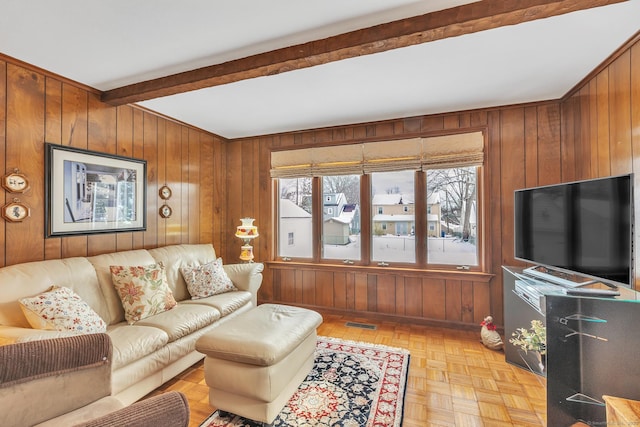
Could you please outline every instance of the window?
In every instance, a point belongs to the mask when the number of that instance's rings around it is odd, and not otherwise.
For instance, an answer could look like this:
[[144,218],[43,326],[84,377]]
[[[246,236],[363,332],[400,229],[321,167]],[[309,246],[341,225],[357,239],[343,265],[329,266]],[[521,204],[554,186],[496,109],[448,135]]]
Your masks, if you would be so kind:
[[[308,148],[271,153],[271,176],[277,179],[279,195],[278,217],[278,257],[306,258],[313,262],[337,262],[417,268],[454,269],[465,266],[475,270],[481,266],[481,190],[484,136],[481,131],[432,137]],[[297,234],[294,245],[293,232]]]
[[322,259],[361,260],[360,225],[360,175],[333,175],[322,177],[323,200],[325,204],[330,204],[334,207],[328,208],[322,222],[323,237],[322,238]]
[[[279,233],[278,246],[278,257],[292,257],[311,258],[313,253],[312,226],[313,222],[312,207],[312,179],[307,177],[302,178],[284,179],[279,179],[279,193],[278,226]],[[295,243],[293,237],[296,233],[299,237]]]
[[462,168],[434,169],[427,171],[427,203],[431,208],[427,217],[429,233],[428,232],[427,257],[430,264],[446,264],[478,266],[477,230],[477,204],[476,187],[477,175],[475,166]]
[[[407,213],[414,204],[414,187],[415,173],[412,169],[407,171],[381,172],[371,174],[371,205],[377,208],[377,213],[371,217],[371,228],[372,232],[371,247],[372,261],[379,262],[415,263],[416,259],[415,242],[415,236],[411,232],[415,226],[415,215]],[[380,213],[384,209],[384,214]]]

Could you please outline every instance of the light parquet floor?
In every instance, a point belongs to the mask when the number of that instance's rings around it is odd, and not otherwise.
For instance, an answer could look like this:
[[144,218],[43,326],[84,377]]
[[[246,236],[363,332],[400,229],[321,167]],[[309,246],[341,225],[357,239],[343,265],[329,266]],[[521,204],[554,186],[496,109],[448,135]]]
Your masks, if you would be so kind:
[[[404,413],[404,427],[499,427],[508,426],[529,427],[546,425],[546,396],[544,379],[505,362],[504,353],[489,350],[480,343],[480,325],[477,332],[428,326],[382,322],[364,317],[355,317],[323,313],[324,321],[317,331],[319,335],[406,348],[411,354]],[[208,389],[204,380],[203,362],[199,362],[149,395],[153,395],[176,389],[185,393],[189,401],[191,412],[190,426],[197,427],[214,409],[208,402]],[[347,327],[345,322],[355,322],[377,325],[375,330]]]

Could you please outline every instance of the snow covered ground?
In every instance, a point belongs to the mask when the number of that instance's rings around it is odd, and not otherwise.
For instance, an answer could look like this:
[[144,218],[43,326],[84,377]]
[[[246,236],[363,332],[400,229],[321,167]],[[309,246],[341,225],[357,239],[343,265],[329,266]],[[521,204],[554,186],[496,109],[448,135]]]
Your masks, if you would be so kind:
[[[428,251],[429,263],[436,264],[477,265],[476,246],[468,242],[464,242],[457,238],[447,237],[443,238],[428,238]],[[386,235],[386,236],[373,236],[372,255],[373,260],[377,261],[411,263],[415,262],[415,241],[413,236],[400,236]],[[357,236],[352,236],[353,242],[347,245],[324,245],[324,258],[333,259],[345,259],[358,260],[360,256],[360,243]]]

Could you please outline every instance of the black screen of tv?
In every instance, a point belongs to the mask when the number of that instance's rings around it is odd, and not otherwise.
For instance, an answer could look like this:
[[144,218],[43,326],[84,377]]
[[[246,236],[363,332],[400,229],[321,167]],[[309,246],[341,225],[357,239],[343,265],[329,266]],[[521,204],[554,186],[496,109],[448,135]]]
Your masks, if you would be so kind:
[[632,273],[633,180],[632,175],[624,175],[534,188],[515,191],[515,258],[550,267],[582,274],[617,284],[631,286],[633,280]]

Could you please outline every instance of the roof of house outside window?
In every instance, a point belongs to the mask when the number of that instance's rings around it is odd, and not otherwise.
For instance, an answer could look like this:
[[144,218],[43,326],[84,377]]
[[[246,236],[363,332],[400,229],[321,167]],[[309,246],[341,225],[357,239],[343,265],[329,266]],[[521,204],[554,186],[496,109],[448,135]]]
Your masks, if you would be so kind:
[[405,193],[406,194],[395,193],[391,194],[375,194],[372,201],[372,205],[396,205],[400,204],[407,205],[414,204],[414,199],[413,195]]
[[304,210],[288,199],[280,199],[279,208],[279,214],[281,218],[309,218],[313,216]]
[[395,215],[379,214],[373,216],[373,221],[384,222],[411,222],[415,221],[415,215]]

